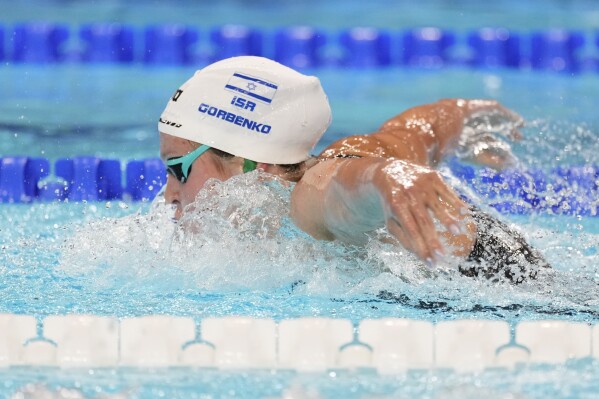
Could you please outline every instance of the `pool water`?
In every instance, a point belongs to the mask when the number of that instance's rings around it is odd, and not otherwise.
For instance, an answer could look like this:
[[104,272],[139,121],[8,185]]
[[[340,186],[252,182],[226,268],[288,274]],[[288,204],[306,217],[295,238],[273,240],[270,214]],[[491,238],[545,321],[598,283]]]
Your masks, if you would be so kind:
[[[374,240],[364,249],[314,241],[296,229],[287,218],[289,188],[274,182],[268,185],[256,184],[263,177],[254,172],[215,186],[203,192],[198,202],[207,210],[190,214],[181,222],[187,231],[169,221],[173,211],[163,204],[112,202],[84,203],[36,203],[29,205],[2,205],[0,268],[2,279],[0,312],[33,315],[40,318],[58,314],[88,314],[127,317],[161,314],[190,317],[198,321],[210,317],[234,315],[283,319],[312,316],[350,319],[356,324],[367,318],[397,317],[433,321],[464,319],[506,320],[512,325],[523,320],[558,319],[596,324],[599,318],[598,262],[599,226],[597,219],[537,214],[530,216],[497,216],[513,223],[550,260],[556,273],[542,274],[538,280],[517,286],[479,281],[460,276],[450,262],[432,273],[403,250]],[[289,371],[224,371],[188,369],[146,370],[121,368],[66,371],[50,368],[12,368],[0,372],[4,385],[0,392],[8,395],[32,381],[43,384],[27,388],[40,395],[48,392],[67,395],[66,388],[87,396],[116,395],[138,398],[157,397],[294,397],[358,398],[367,397],[478,398],[483,386],[491,397],[592,397],[597,388],[597,362],[585,359],[556,366],[529,366],[510,371],[487,370],[483,372],[461,374],[440,370],[385,377],[369,371],[357,372],[338,370],[311,376]],[[231,223],[226,208],[235,207],[239,223]]]
[[[500,214],[490,207],[491,198],[473,195],[481,207],[514,226],[549,259],[555,270],[519,286],[475,280],[459,275],[450,261],[431,272],[402,249],[373,240],[364,248],[315,241],[292,226],[287,213],[290,189],[276,182],[256,187],[256,180],[264,178],[254,172],[214,186],[200,195],[206,211],[191,215],[181,223],[192,227],[186,232],[170,221],[171,209],[162,203],[126,202],[0,204],[0,313],[26,314],[38,317],[76,313],[126,317],[160,314],[190,317],[195,320],[230,315],[283,319],[312,316],[350,319],[355,325],[366,318],[401,317],[435,322],[460,318],[504,320],[513,325],[522,320],[554,319],[599,324],[599,217],[557,216],[546,210],[528,215]],[[488,370],[477,373],[455,373],[444,369],[385,376],[369,370],[305,374],[288,371],[230,371],[174,369],[118,369],[66,370],[27,367],[0,369],[0,397],[8,397],[32,382],[31,397],[53,397],[216,398],[405,398],[593,398],[599,390],[598,360],[583,359],[556,366],[524,366],[511,370]],[[432,72],[414,69],[346,70],[324,68],[308,71],[320,77],[334,112],[333,124],[316,151],[344,135],[373,131],[388,118],[409,107],[445,97],[494,98],[523,115],[527,122],[522,142],[512,144],[522,169],[539,169],[550,173],[559,166],[599,165],[599,115],[596,111],[599,75],[588,73],[573,76],[546,72],[450,68]],[[148,68],[138,65],[120,66],[63,64],[42,66],[9,64],[0,67],[0,156],[18,155],[39,156],[52,160],[84,154],[125,161],[157,156],[156,120],[169,96],[195,69],[190,67]],[[422,8],[377,2],[365,9],[358,3],[282,2],[274,6],[264,1],[242,13],[241,2],[221,2],[209,8],[206,3],[182,2],[176,7],[159,3],[127,5],[115,0],[91,5],[77,2],[22,2],[11,6],[4,23],[34,18],[77,23],[101,20],[116,20],[137,24],[156,22],[157,16],[181,22],[194,22],[196,13],[206,12],[210,25],[256,21],[261,28],[306,23],[336,30],[360,14],[360,22],[372,26],[438,25],[455,29],[497,24],[526,30],[551,26],[593,29],[598,12],[593,1],[545,2],[542,7],[506,0],[483,6],[475,2],[444,2],[439,0],[422,3]],[[444,165],[441,172],[460,190],[469,190]],[[231,224],[227,208],[238,209],[236,222]]]
[[[409,107],[443,98],[494,98],[521,114],[527,121],[524,142],[515,144],[515,150],[527,167],[589,164],[596,161],[597,142],[595,133],[599,118],[593,110],[599,83],[596,75],[586,74],[574,76],[543,72],[502,70],[486,71],[455,68],[433,71],[404,69],[354,70],[324,68],[309,71],[320,78],[333,110],[333,123],[315,150],[321,150],[336,139],[352,134],[372,132],[386,120]],[[164,93],[171,93],[196,70],[186,67],[158,69],[135,66],[100,66],[88,67],[77,65],[30,66],[10,66],[2,68],[4,96],[0,99],[0,133],[6,138],[0,144],[0,154],[39,156],[51,159],[76,155],[93,155],[123,159],[137,159],[156,156],[158,140],[156,132],[157,118],[166,104]]]
[[517,369],[512,372],[498,371],[489,371],[473,374],[457,374],[450,372],[418,372],[397,376],[380,376],[373,373],[360,373],[339,371],[322,374],[300,374],[288,371],[270,372],[265,371],[235,372],[208,370],[192,373],[187,370],[120,370],[117,375],[113,370],[77,371],[57,371],[51,374],[43,370],[16,370],[5,376],[0,370],[0,378],[10,378],[4,385],[10,390],[22,386],[33,379],[52,382],[24,388],[46,397],[65,398],[96,397],[117,399],[166,397],[173,398],[299,398],[306,399],[329,398],[398,398],[473,399],[483,396],[492,399],[535,398],[596,398],[598,376],[595,363],[581,363],[557,367]]
[[276,1],[259,0],[249,4],[242,0],[226,0],[212,3],[198,2],[191,0],[180,0],[175,3],[138,0],[124,2],[120,0],[110,0],[94,3],[53,0],[41,2],[34,0],[26,0],[10,5],[2,19],[8,23],[30,20],[48,20],[67,23],[84,23],[102,21],[111,21],[138,24],[165,22],[174,22],[207,26],[225,24],[239,24],[267,28],[304,24],[333,29],[351,26],[373,26],[381,28],[395,28],[405,26],[437,26],[455,29],[479,28],[485,26],[503,26],[523,30],[557,27],[584,29],[595,29],[599,11],[594,0],[551,0],[543,2],[541,7],[538,2],[523,2],[516,0],[497,0],[489,4],[471,0],[448,1],[444,0],[429,0],[419,3],[417,8],[411,3],[376,0],[365,3],[358,0],[334,1],[303,0],[299,1],[290,0]]
[[4,244],[2,248],[3,299],[0,312],[36,314],[87,313],[125,317],[159,313],[201,318],[231,314],[279,319],[307,316],[342,317],[358,322],[369,317],[404,317],[435,321],[458,317],[490,317],[513,321],[550,316],[570,320],[594,322],[598,316],[597,266],[599,229],[595,218],[540,215],[511,217],[517,228],[543,252],[557,272],[543,275],[536,281],[517,286],[477,281],[459,275],[450,261],[432,274],[404,250],[374,239],[365,249],[313,240],[293,226],[287,214],[290,189],[275,183],[257,190],[255,185],[262,177],[256,172],[214,186],[202,193],[198,200],[205,212],[188,214],[177,226],[170,221],[172,213],[169,206],[140,203],[57,203],[3,206],[0,211],[6,224],[1,231]]

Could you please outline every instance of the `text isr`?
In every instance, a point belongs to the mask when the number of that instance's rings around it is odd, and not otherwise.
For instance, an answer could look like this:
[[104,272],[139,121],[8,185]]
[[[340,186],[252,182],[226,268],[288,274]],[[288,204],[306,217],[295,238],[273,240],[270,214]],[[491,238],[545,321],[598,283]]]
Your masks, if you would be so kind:
[[235,106],[243,109],[247,109],[253,112],[255,108],[256,105],[257,104],[249,100],[236,96],[234,96],[231,102],[231,104]]

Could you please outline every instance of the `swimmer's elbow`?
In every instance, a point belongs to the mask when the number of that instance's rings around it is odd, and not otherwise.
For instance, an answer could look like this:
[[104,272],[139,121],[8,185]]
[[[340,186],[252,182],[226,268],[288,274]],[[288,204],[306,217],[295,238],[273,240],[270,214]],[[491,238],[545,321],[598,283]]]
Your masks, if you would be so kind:
[[334,239],[334,235],[328,231],[323,222],[322,211],[322,205],[321,192],[310,185],[300,181],[295,187],[292,193],[291,198],[290,215],[295,225],[306,233],[317,239],[330,241]]
[[307,213],[292,206],[291,211],[291,217],[295,225],[303,231],[311,236],[316,239],[326,241],[333,241],[336,237],[321,223],[320,223]]

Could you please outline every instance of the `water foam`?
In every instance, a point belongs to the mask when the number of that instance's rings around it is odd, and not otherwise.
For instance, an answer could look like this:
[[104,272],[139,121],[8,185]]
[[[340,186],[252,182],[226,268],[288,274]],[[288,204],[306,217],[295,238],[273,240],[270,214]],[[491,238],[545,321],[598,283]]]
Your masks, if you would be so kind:
[[383,271],[396,275],[407,281],[421,280],[430,274],[415,257],[403,249],[380,240],[381,231],[365,248],[315,240],[297,228],[289,216],[291,186],[264,173],[253,172],[222,182],[213,180],[199,193],[194,203],[188,206],[178,224],[172,221],[173,209],[159,197],[148,213],[139,213],[118,219],[105,219],[93,221],[77,229],[76,233],[61,246],[60,270],[71,275],[94,274],[97,282],[118,276],[145,279],[179,276],[183,285],[213,290],[258,289],[270,289],[300,282],[305,291],[338,293],[352,291],[354,286],[366,278],[375,277]]
[[[158,287],[162,292],[183,289],[196,289],[213,293],[255,291],[272,292],[284,288],[300,295],[321,295],[343,302],[350,302],[367,298],[394,306],[453,311],[442,317],[454,317],[461,313],[487,309],[498,314],[522,308],[536,312],[568,315],[579,310],[582,318],[596,318],[599,296],[597,288],[597,253],[592,251],[597,235],[557,231],[551,226],[542,226],[534,217],[521,223],[521,232],[546,255],[557,271],[542,274],[537,281],[530,281],[518,286],[473,279],[460,275],[454,262],[448,261],[431,270],[407,251],[393,242],[384,230],[377,231],[364,248],[335,242],[317,241],[296,228],[289,215],[289,203],[292,186],[263,173],[256,171],[221,182],[214,180],[209,182],[177,223],[172,221],[173,209],[159,198],[148,212],[141,212],[118,219],[110,218],[92,221],[80,227],[61,247],[59,271],[71,276],[84,276],[100,287],[120,285]],[[591,249],[565,250],[569,247],[577,248],[582,237]],[[564,251],[569,255],[564,264]]]

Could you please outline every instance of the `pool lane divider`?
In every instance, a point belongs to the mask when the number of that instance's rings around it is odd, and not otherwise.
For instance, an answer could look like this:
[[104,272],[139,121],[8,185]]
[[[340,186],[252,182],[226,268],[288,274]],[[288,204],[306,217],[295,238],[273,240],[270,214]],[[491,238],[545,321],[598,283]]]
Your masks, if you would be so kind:
[[166,182],[166,170],[161,160],[157,158],[128,161],[125,166],[124,177],[121,161],[112,159],[102,159],[95,157],[82,156],[78,157],[58,159],[54,165],[54,175],[50,176],[50,162],[44,158],[10,157],[0,158],[0,203],[29,203],[35,201],[100,201],[119,200],[142,201],[152,200],[160,189]]
[[369,27],[353,27],[337,31],[309,26],[289,26],[276,29],[262,29],[241,25],[227,25],[208,27],[179,24],[155,24],[139,26],[109,22],[89,23],[74,27],[51,21],[30,21],[7,26],[0,25],[0,61],[18,64],[57,64],[61,63],[102,64],[130,64],[137,63],[150,66],[205,65],[225,58],[242,55],[266,56],[293,68],[335,67],[344,68],[381,68],[396,66],[430,69],[456,65],[482,69],[499,68],[546,70],[565,73],[584,71],[596,72],[598,68],[597,55],[597,33],[574,29],[556,28],[521,32],[500,27],[485,27],[461,32],[437,27],[422,27],[410,29],[389,29]]
[[436,322],[397,318],[365,319],[355,323],[348,319],[309,317],[278,320],[240,316],[209,317],[198,320],[192,318],[166,315],[151,315],[123,318],[85,314],[50,315],[38,320],[31,315],[0,314],[0,368],[35,366],[88,369],[98,367],[186,367],[228,370],[275,369],[314,373],[335,370],[371,370],[383,374],[401,374],[413,370],[451,370],[462,373],[480,372],[486,369],[517,369],[537,365],[562,367],[573,362],[599,362],[599,325],[565,320],[541,320],[521,321],[511,324],[502,320],[468,319],[447,320]]
[[[128,161],[124,164],[119,160],[85,156],[62,158],[55,161],[52,175],[50,161],[43,158],[21,157],[0,157],[0,203],[23,203],[57,201],[107,201],[114,200],[137,201],[151,201],[166,182],[166,171],[161,159],[155,158]],[[507,170],[500,173],[486,168],[477,168],[452,160],[448,164],[452,174],[469,185],[474,193],[502,213],[523,214],[534,212],[588,216],[597,216],[599,212],[599,165],[569,166],[559,166],[547,172],[539,169],[521,170]]]

